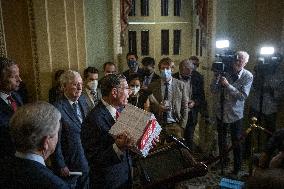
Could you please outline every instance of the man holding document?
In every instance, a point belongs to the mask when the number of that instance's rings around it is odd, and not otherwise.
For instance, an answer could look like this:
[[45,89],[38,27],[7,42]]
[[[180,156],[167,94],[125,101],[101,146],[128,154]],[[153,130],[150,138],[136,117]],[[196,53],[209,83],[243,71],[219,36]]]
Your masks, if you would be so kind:
[[84,149],[90,168],[90,188],[131,188],[132,183],[131,174],[132,161],[128,150],[135,145],[133,138],[126,132],[124,132],[115,136],[109,134],[109,131],[116,121],[119,115],[118,109],[121,107],[126,105],[130,92],[126,79],[123,75],[110,74],[101,79],[101,87],[102,99],[98,104],[89,114],[86,119],[82,128],[81,137]]

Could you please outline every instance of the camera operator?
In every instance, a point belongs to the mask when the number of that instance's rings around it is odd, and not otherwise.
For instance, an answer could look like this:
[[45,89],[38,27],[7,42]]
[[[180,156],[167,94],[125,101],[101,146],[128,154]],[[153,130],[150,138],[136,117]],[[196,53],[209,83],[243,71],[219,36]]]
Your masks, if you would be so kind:
[[[241,136],[243,120],[244,103],[249,94],[250,89],[253,81],[253,75],[249,71],[244,68],[247,63],[249,59],[248,53],[243,51],[237,51],[235,60],[231,62],[231,71],[221,74],[216,74],[216,77],[212,81],[211,86],[211,92],[217,97],[213,99],[220,99],[214,104],[217,120],[218,142],[219,149],[219,153],[222,154],[227,151],[227,138],[226,140],[227,131],[230,130],[231,137],[232,143],[234,146],[233,150],[234,160],[234,169],[231,174],[237,175],[241,168],[241,163],[242,159],[241,154],[241,144],[238,142]],[[223,164],[225,167],[228,163],[228,158],[226,154],[223,160]]]
[[[255,67],[255,74],[254,76],[255,80],[252,86],[250,101],[250,107],[252,115],[256,117],[260,120],[260,124],[269,131],[273,133],[275,131],[276,127],[277,113],[282,99],[284,95],[284,76],[283,78],[284,70],[284,66],[281,61],[281,55],[276,56],[278,59],[274,61],[272,58],[267,60],[264,62],[259,62]],[[263,142],[266,143],[268,139],[267,136]]]

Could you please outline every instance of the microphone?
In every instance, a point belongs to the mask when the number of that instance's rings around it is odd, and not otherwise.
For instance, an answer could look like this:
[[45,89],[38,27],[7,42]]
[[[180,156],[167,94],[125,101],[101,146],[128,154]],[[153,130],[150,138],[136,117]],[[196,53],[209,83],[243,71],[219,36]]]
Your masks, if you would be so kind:
[[169,134],[165,131],[166,132],[163,132],[166,137],[166,140],[168,140],[175,143],[177,145],[188,150],[190,152],[191,152],[190,148],[181,141],[174,136]]

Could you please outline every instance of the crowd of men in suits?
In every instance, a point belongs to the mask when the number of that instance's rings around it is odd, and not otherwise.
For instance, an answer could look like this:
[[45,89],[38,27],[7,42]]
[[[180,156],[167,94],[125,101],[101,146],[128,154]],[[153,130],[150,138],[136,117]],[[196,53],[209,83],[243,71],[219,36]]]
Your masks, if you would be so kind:
[[[113,62],[106,62],[103,67],[105,76],[99,80],[99,71],[92,66],[84,70],[83,79],[77,71],[67,70],[56,74],[57,84],[50,92],[50,101],[54,107],[47,103],[39,102],[23,106],[21,98],[16,92],[22,81],[19,74],[19,69],[16,63],[6,58],[0,58],[0,107],[0,126],[1,164],[0,171],[8,173],[0,180],[0,185],[4,184],[8,188],[22,188],[26,185],[39,186],[39,180],[48,179],[43,182],[40,188],[132,188],[132,163],[130,149],[134,144],[133,138],[128,133],[124,132],[116,136],[111,136],[108,132],[115,122],[128,101],[129,96],[137,90],[128,85],[134,73],[141,79],[141,89],[149,91],[150,110],[155,116],[166,132],[179,138],[185,137],[187,143],[192,149],[193,145],[193,136],[199,112],[207,116],[203,77],[196,69],[199,65],[199,59],[194,56],[182,61],[179,65],[179,72],[173,74],[175,68],[174,61],[169,58],[164,58],[159,61],[158,66],[160,76],[154,72],[155,66],[155,60],[150,57],[143,58],[141,67],[138,62],[138,56],[134,53],[128,53],[126,58],[129,69],[122,74],[118,74],[116,66]],[[232,142],[236,142],[240,136],[242,117],[244,102],[248,95],[252,80],[252,74],[243,68],[248,61],[248,54],[244,52],[238,52],[240,57],[235,64],[237,79],[232,81],[230,76],[218,76],[213,79],[212,92],[218,93],[219,87],[225,88],[226,94],[225,111],[229,114],[222,120],[225,124],[219,124],[219,136],[224,135],[226,125],[231,125]],[[235,165],[235,171],[239,171],[241,162],[238,149],[234,151]],[[56,176],[46,167],[44,162],[50,155],[51,167]],[[219,142],[219,148],[224,149],[225,137],[220,137]],[[18,166],[22,171],[12,170],[10,166]],[[81,175],[72,175],[74,172],[81,172]],[[23,168],[28,165],[34,168]],[[220,80],[217,85],[215,79]],[[165,141],[161,136],[160,141]],[[54,115],[50,112],[54,109]],[[32,121],[33,116],[36,121]]]

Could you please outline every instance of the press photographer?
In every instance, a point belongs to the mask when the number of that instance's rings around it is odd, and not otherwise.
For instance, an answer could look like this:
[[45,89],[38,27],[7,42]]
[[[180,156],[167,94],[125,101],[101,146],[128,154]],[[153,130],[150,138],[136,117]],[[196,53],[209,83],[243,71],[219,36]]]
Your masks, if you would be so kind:
[[[284,94],[284,70],[283,59],[281,55],[272,53],[274,54],[268,55],[260,55],[259,60],[257,64],[254,69],[255,73],[254,78],[254,82],[252,88],[251,96],[250,101],[250,108],[252,116],[257,117],[259,121],[262,126],[271,132],[274,132],[276,128],[277,112]],[[268,140],[268,137],[264,137],[263,144]]]
[[[233,150],[234,160],[234,169],[231,174],[237,175],[241,168],[242,159],[241,154],[241,144],[239,144],[239,140],[241,136],[242,131],[244,106],[245,101],[248,97],[253,80],[253,75],[248,70],[244,69],[249,59],[248,53],[243,51],[239,51],[234,54],[227,54],[219,56],[220,63],[214,63],[212,69],[215,73],[215,77],[212,81],[210,88],[214,96],[213,100],[217,100],[214,104],[217,120],[218,142],[219,149],[219,153],[222,154],[227,151],[227,132],[230,131],[232,143],[235,146]],[[227,165],[229,160],[227,156],[223,157],[222,167]],[[223,69],[216,69],[217,67]]]

